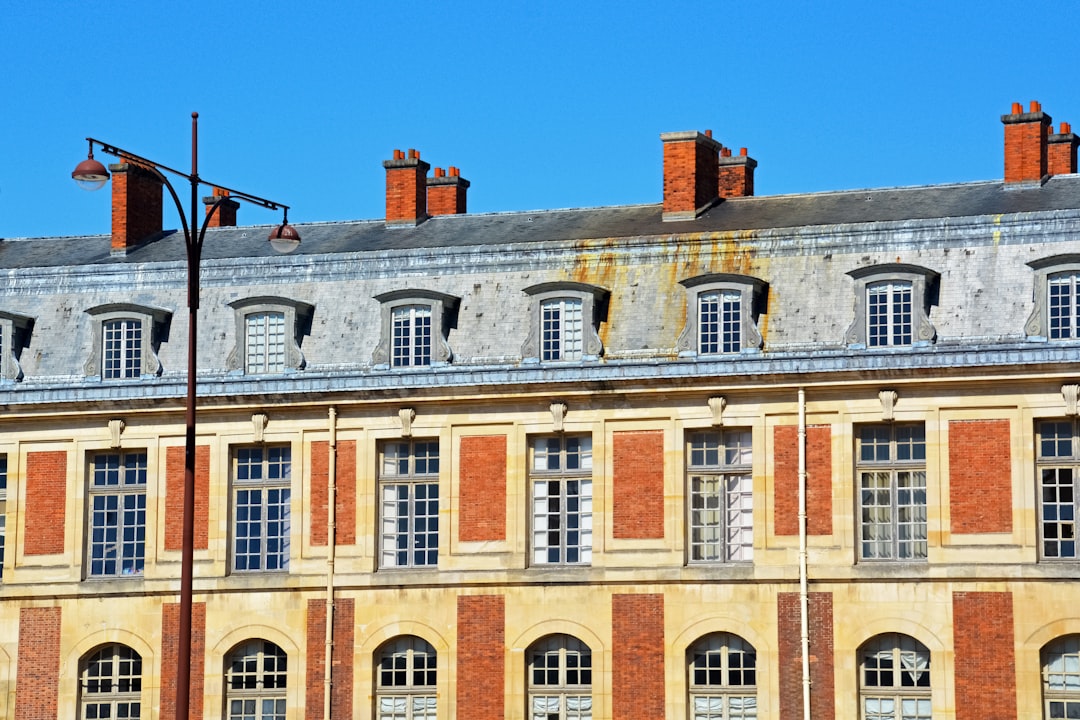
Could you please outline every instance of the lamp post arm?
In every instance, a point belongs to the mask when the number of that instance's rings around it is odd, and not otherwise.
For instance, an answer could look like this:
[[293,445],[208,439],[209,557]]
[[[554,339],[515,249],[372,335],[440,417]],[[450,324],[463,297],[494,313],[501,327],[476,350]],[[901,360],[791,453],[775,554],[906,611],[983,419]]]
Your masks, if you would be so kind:
[[290,206],[245,192],[207,181],[197,175],[180,171],[118,147],[93,138],[87,138],[92,147],[95,143],[101,151],[123,160],[128,160],[147,168],[156,170],[159,177],[168,184],[163,173],[166,172],[196,183],[228,192],[230,197],[235,200],[239,199],[270,210],[288,210]]

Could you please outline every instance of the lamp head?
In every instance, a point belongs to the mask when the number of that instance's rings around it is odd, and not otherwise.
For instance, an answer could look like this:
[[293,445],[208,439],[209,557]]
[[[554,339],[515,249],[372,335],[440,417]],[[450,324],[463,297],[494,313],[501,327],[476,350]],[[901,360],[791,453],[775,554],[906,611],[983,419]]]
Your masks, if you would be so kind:
[[87,159],[80,162],[72,173],[72,177],[82,189],[90,191],[96,190],[102,187],[108,180],[110,176],[104,165],[94,159],[92,150]]
[[298,231],[286,221],[272,230],[269,236],[269,241],[277,253],[287,254],[296,250],[299,246],[301,241]]

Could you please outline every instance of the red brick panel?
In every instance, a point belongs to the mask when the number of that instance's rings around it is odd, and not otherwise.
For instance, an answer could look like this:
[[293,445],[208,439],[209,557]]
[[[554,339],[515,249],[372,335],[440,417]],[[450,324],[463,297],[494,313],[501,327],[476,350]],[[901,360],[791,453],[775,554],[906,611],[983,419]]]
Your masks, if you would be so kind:
[[664,596],[660,594],[618,594],[612,596],[612,685],[613,719],[618,720],[657,720],[665,716],[665,667]]
[[951,529],[953,533],[999,533],[1012,532],[1012,518],[1011,427],[1008,419],[949,421],[949,472]]
[[457,645],[458,657],[457,678],[457,717],[473,720],[503,720],[505,713],[505,668],[504,664],[505,646],[505,600],[503,596],[486,595],[482,596],[459,596],[457,612]]
[[[165,544],[165,551],[179,551],[183,549],[183,503],[185,472],[185,446],[175,446],[166,448]],[[209,503],[209,446],[199,444],[195,449],[195,483],[193,548],[203,550],[208,548]]]
[[459,536],[461,541],[495,541],[504,540],[506,536],[506,494],[507,440],[505,435],[462,437],[460,445]]
[[955,592],[953,596],[953,624],[955,663],[955,698],[956,720],[1014,720],[1017,716],[1016,675],[1014,652],[1014,631],[1012,594],[1007,592]]
[[41,555],[62,553],[64,549],[65,509],[68,496],[67,483],[67,451],[40,451],[27,453],[25,525],[24,551],[26,555]]
[[[331,715],[335,718],[351,718],[353,714],[353,672],[352,657],[354,642],[354,624],[355,604],[353,599],[336,599],[334,603],[332,664],[331,673]],[[326,623],[325,600],[308,600],[307,625],[307,651],[305,720],[318,720],[323,717],[324,698],[325,646]]]
[[[831,425],[808,426],[806,439],[807,489],[807,534],[812,535],[832,535],[832,482]],[[774,427],[774,523],[776,535],[798,535],[798,497],[799,493],[798,472],[798,427],[793,425],[783,425]]]
[[662,539],[664,535],[664,434],[661,430],[636,432],[614,432],[613,437],[613,515],[614,537],[618,539]]
[[[337,443],[335,507],[335,533],[336,545],[354,545],[356,540],[356,441],[348,440]],[[312,546],[325,546],[328,541],[329,466],[329,443],[325,441],[312,442],[311,459],[311,524],[310,541]]]
[[61,609],[57,607],[33,608],[20,608],[17,674],[15,689],[15,720],[55,720],[58,716],[58,693],[60,662]]
[[[811,717],[815,720],[835,720],[833,611],[832,594],[827,592],[811,592],[808,597],[810,645]],[[778,594],[778,629],[779,681],[780,692],[779,709],[781,718],[799,718],[803,716],[802,661],[800,607],[800,595],[792,592]]]
[[[179,655],[179,629],[180,605],[176,603],[165,603],[162,608],[162,624],[160,720],[176,720],[176,704],[177,700],[176,673]],[[205,674],[206,608],[205,603],[192,603],[189,714],[190,718],[201,718],[203,714],[204,679]]]

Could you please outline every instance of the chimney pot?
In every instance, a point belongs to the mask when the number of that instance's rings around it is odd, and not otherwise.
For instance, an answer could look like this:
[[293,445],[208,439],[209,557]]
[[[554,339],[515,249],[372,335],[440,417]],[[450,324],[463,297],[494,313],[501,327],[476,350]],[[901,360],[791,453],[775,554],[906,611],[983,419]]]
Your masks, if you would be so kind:
[[1041,106],[1038,101],[1032,100],[1030,103],[1030,108],[1029,112],[1034,113],[1041,111]]
[[1070,123],[1066,122],[1061,122],[1060,127],[1060,134],[1066,134],[1071,132],[1071,127]]
[[740,156],[744,157],[748,156],[748,149],[745,147],[741,147],[740,150]]
[[705,129],[704,133],[706,137],[711,138],[713,137],[712,130],[710,129]]
[[1017,115],[1022,114],[1022,105],[1018,102],[1014,102],[1012,105],[1012,114]]
[[442,167],[438,167],[434,168],[434,176],[437,177],[444,177],[445,173],[445,172]]

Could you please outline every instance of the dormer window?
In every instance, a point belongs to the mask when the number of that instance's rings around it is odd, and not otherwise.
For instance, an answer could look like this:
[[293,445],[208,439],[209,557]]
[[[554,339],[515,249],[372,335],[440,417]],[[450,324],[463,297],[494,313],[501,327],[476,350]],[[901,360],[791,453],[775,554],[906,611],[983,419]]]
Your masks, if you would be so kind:
[[23,375],[19,360],[22,349],[28,345],[30,335],[34,322],[33,318],[6,312],[0,310],[0,380],[9,381],[18,381],[22,379]]
[[537,284],[523,290],[534,299],[530,311],[530,331],[521,352],[525,362],[568,362],[596,360],[602,355],[603,347],[598,332],[600,323],[606,318],[608,290],[574,281]]
[[93,350],[85,369],[87,375],[99,375],[104,380],[129,380],[148,375],[161,375],[162,367],[157,354],[161,342],[167,334],[172,312],[162,309],[123,303],[116,303],[92,308],[86,311],[93,319]]
[[229,303],[236,313],[236,325],[237,347],[229,354],[228,365],[230,370],[241,370],[247,375],[279,374],[304,368],[306,362],[300,348],[302,338],[309,333],[314,307],[306,303],[281,297],[253,297]]
[[939,275],[935,271],[909,264],[883,264],[856,269],[848,273],[855,281],[855,318],[845,335],[846,344],[852,348],[885,348],[923,346],[933,343],[936,338],[936,331],[929,318],[930,307],[937,304]]
[[768,285],[762,280],[749,276],[727,273],[713,273],[682,280],[681,284],[687,289],[687,322],[677,342],[680,357],[710,356],[758,351],[764,340],[756,324],[766,306]]
[[1034,300],[1035,308],[1025,324],[1025,330],[1029,339],[1037,340],[1063,341],[1080,339],[1080,271],[1080,255],[1056,255],[1027,263],[1035,272]]
[[452,352],[448,342],[449,331],[456,327],[459,298],[434,291],[414,289],[406,289],[380,294],[374,298],[382,304],[381,315],[383,332],[373,355],[373,364],[378,368],[408,368],[447,365],[452,359]]

